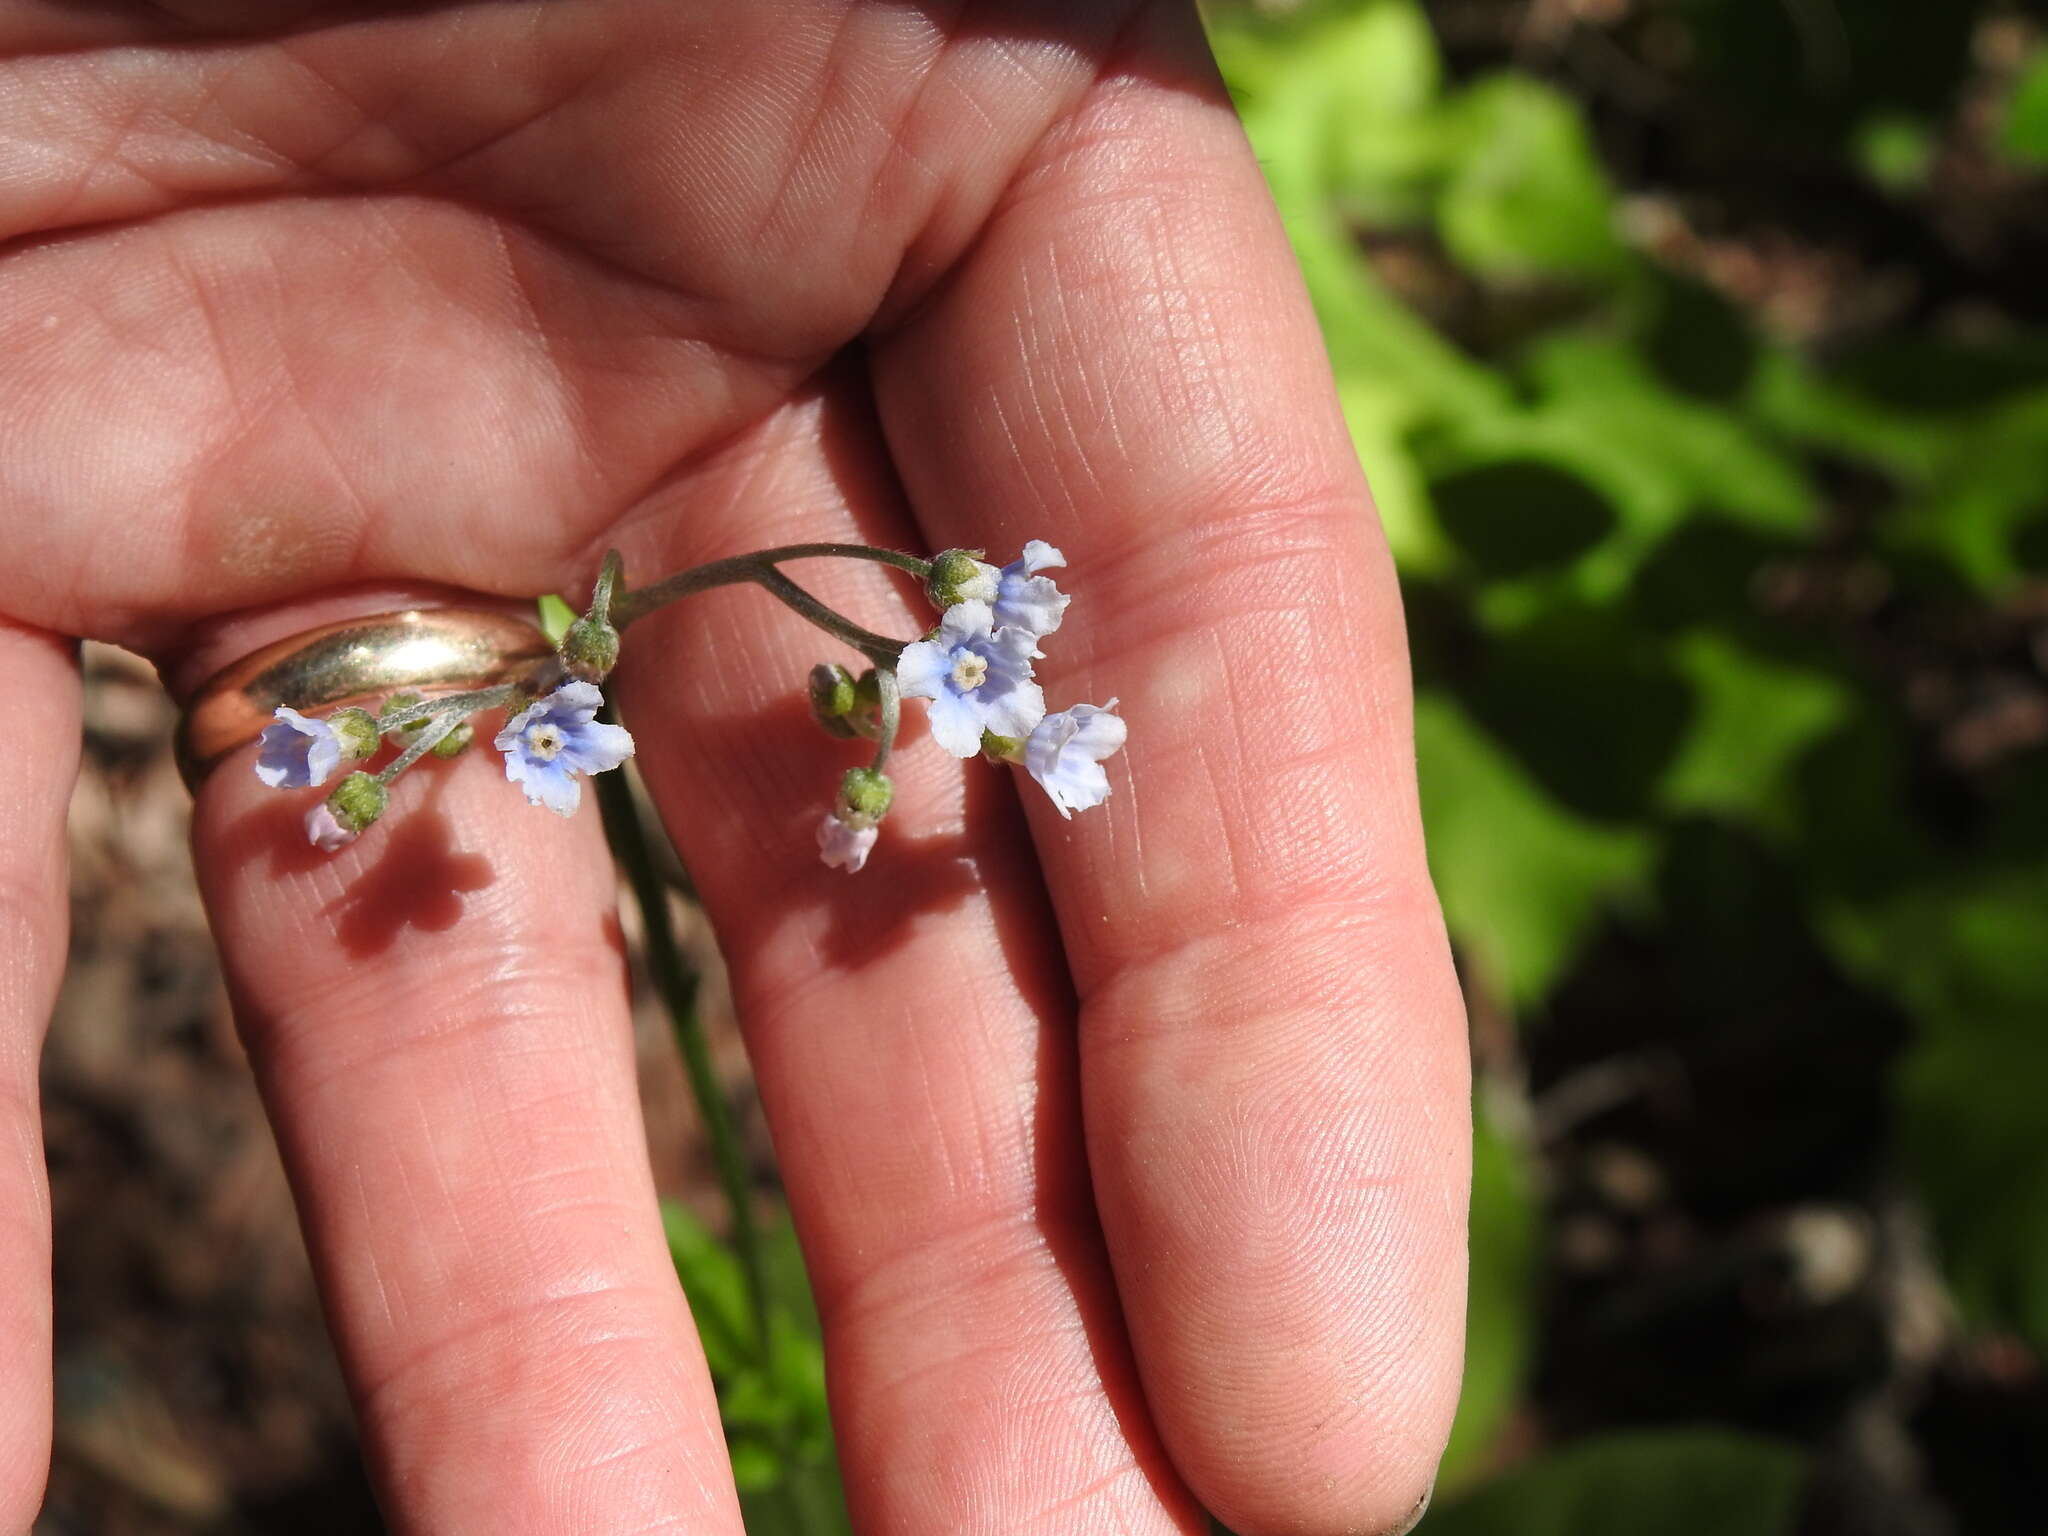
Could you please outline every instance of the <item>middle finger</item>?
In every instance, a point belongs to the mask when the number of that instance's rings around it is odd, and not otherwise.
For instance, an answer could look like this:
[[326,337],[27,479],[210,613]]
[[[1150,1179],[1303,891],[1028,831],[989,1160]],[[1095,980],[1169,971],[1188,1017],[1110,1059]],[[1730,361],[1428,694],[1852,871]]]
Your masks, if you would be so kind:
[[[627,635],[619,695],[641,742],[640,764],[717,925],[825,1326],[832,1403],[850,1504],[863,1532],[1201,1531],[1201,1514],[1164,1460],[1138,1390],[1104,1255],[1083,1159],[1070,986],[1004,770],[947,759],[909,709],[905,744],[891,764],[897,798],[867,869],[852,876],[821,866],[812,834],[845,769],[867,759],[866,743],[830,743],[810,722],[802,690],[808,666],[843,650],[753,589],[705,593]],[[828,392],[785,409],[669,491],[624,538],[629,570],[643,579],[709,558],[796,540],[847,539],[901,546],[909,537],[864,405]],[[795,578],[883,633],[917,634],[932,617],[876,569],[818,562],[791,567]]]

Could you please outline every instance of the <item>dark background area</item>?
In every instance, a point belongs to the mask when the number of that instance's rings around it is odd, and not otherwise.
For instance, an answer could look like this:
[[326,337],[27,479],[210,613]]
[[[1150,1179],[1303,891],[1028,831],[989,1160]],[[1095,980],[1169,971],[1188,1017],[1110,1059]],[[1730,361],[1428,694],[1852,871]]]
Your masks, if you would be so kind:
[[[1348,415],[1402,570],[1415,642],[1425,815],[1472,1013],[1479,1113],[1468,1392],[1429,1533],[1993,1536],[2048,1528],[2048,586],[2048,9],[2011,0],[1332,0],[1211,8],[1219,50],[1318,301]],[[91,650],[87,765],[72,812],[74,953],[44,1072],[58,1248],[59,1447],[44,1535],[372,1531],[376,1526],[279,1169],[237,1049],[192,889],[165,706],[146,667]],[[765,1384],[710,1338],[728,1405],[757,1530],[821,1531],[822,1408],[812,1364]],[[644,1091],[680,1267],[709,1329],[735,1292],[712,1179],[664,1018],[642,1014]],[[702,1008],[772,1203],[772,1177],[714,975]],[[700,964],[710,953],[680,897],[674,906]]]

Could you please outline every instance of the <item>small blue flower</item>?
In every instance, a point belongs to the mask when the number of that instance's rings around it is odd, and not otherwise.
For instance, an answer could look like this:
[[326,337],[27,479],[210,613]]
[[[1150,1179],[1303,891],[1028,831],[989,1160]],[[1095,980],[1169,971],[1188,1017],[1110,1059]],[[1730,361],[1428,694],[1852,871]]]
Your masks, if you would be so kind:
[[821,859],[827,866],[841,868],[850,873],[858,872],[864,865],[878,838],[879,828],[871,819],[857,818],[865,824],[858,826],[852,825],[835,813],[827,812],[818,824],[816,834]]
[[507,780],[520,783],[529,801],[569,817],[581,804],[578,776],[614,769],[635,752],[632,738],[625,728],[593,720],[603,700],[599,689],[588,682],[567,682],[510,720],[493,742],[505,756]]
[[[1037,640],[1059,628],[1071,596],[1061,593],[1052,580],[1035,574],[1042,569],[1066,567],[1062,551],[1039,539],[1027,542],[1020,558],[1001,569],[997,579],[992,621],[996,628],[1015,628],[1027,631]],[[1034,645],[1033,656],[1043,655]]]
[[1024,765],[1036,781],[1043,787],[1064,819],[1074,810],[1085,810],[1103,803],[1110,791],[1107,775],[1099,763],[1123,747],[1127,737],[1127,722],[1113,713],[1118,701],[1113,698],[1103,707],[1083,704],[1046,716],[1026,740],[1023,750]]
[[1044,716],[1044,693],[1031,677],[1035,635],[1021,628],[993,628],[990,604],[968,600],[947,610],[934,637],[906,645],[898,664],[898,681],[902,697],[929,699],[932,732],[941,747],[956,757],[967,758],[979,751],[984,729],[1008,737],[1026,737]]
[[339,765],[345,752],[340,738],[327,721],[306,716],[290,708],[281,706],[275,710],[275,722],[264,729],[259,739],[260,754],[254,770],[261,781],[269,787],[292,789],[322,785]]

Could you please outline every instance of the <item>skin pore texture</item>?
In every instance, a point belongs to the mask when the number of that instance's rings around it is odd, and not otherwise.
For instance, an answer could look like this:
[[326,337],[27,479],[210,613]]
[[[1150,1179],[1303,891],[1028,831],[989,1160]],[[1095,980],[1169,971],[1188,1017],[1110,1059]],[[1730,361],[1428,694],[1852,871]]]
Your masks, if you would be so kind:
[[[324,5],[276,0],[0,0],[0,505],[9,551],[0,654],[16,695],[0,835],[0,1534],[30,1526],[49,1456],[48,1214],[37,1131],[35,1057],[64,955],[63,809],[78,750],[77,635],[141,649],[178,692],[268,640],[404,602],[584,594],[608,545],[636,580],[766,545],[835,538],[919,550],[1057,545],[1077,600],[1040,671],[1062,699],[1118,699],[1130,733],[1105,806],[1076,821],[907,731],[887,840],[858,877],[820,868],[812,831],[847,760],[808,723],[804,675],[836,648],[755,590],[706,592],[634,625],[609,691],[718,930],[821,1310],[849,1504],[862,1532],[1202,1532],[1206,1507],[1243,1536],[1397,1530],[1427,1494],[1460,1376],[1468,1132],[1464,1016],[1421,846],[1399,594],[1278,218],[1185,5],[800,0]],[[387,1517],[401,1532],[740,1531],[711,1385],[662,1241],[637,1107],[612,872],[595,815],[529,816],[487,750],[408,775],[374,835],[330,857],[304,845],[301,808],[255,782],[252,749],[201,786],[194,845],[240,1024],[280,1141]],[[850,562],[797,569],[830,602],[882,634],[921,634],[931,617],[898,574]]]

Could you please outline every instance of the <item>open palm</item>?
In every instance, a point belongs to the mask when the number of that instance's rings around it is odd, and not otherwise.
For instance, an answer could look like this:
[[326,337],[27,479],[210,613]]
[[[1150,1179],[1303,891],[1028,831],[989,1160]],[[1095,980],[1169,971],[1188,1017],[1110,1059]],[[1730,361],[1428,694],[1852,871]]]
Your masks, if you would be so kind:
[[[0,827],[0,1532],[32,1521],[48,1449],[48,1229],[34,1126],[34,1049],[62,961],[61,822],[78,729],[73,634],[142,648],[182,690],[259,643],[434,594],[581,592],[608,544],[636,579],[763,544],[837,537],[907,547],[1060,545],[1078,598],[1044,668],[1058,698],[1122,698],[1132,737],[1107,808],[1074,824],[911,738],[885,843],[856,879],[819,868],[809,836],[846,756],[807,725],[801,678],[832,647],[754,592],[709,593],[634,629],[615,685],[650,784],[717,925],[824,1319],[836,1427],[856,1526],[869,1532],[1200,1531],[1204,1504],[1246,1535],[1398,1528],[1425,1495],[1459,1374],[1465,1156],[1463,1019],[1419,845],[1398,597],[1278,224],[1184,5],[916,0],[489,0],[407,7],[250,0],[0,0],[0,506],[8,565],[0,643],[12,701]],[[194,831],[206,894],[393,1525],[433,1533],[738,1531],[714,1400],[661,1238],[637,1111],[610,871],[596,823],[529,813],[486,752],[405,779],[378,833],[327,859],[236,759],[202,787]],[[910,595],[871,568],[797,572],[882,631],[915,632]]]

